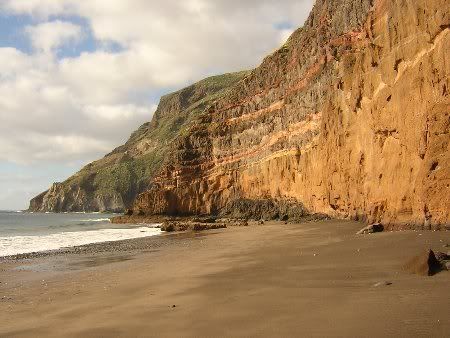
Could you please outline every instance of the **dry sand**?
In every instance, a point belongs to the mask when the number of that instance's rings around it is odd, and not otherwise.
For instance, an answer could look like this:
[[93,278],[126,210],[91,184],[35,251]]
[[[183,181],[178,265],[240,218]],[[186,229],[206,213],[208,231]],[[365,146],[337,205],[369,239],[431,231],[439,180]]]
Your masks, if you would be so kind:
[[[444,271],[430,278],[411,275],[401,270],[401,266],[411,257],[426,249],[447,250],[441,247],[450,241],[449,232],[402,232],[355,236],[362,224],[342,221],[327,221],[315,223],[288,225],[275,223],[244,228],[232,228],[200,234],[174,234],[134,241],[132,245],[111,244],[102,252],[84,250],[79,254],[69,253],[18,261],[0,263],[0,336],[5,337],[448,337],[450,330],[450,272]],[[387,280],[393,285],[383,285]]]

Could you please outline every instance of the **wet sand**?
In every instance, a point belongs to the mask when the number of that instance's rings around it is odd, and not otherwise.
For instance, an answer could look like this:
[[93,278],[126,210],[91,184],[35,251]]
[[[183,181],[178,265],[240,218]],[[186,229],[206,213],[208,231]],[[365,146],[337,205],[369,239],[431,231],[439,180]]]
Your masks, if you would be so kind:
[[304,224],[268,223],[264,225],[211,231],[199,234],[170,234],[150,238],[92,246],[34,258],[0,262],[0,336],[7,337],[295,337],[446,337],[450,331],[450,273],[446,270],[430,278],[405,273],[401,267],[409,258],[429,248],[447,252],[442,246],[450,241],[449,232],[398,232],[360,236],[354,235],[363,225],[339,220]]

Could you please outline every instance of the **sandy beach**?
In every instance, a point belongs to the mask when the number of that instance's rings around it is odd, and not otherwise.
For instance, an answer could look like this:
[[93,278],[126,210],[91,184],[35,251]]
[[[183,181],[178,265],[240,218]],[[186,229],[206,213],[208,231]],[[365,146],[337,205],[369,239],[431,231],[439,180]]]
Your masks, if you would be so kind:
[[419,232],[409,231],[358,236],[354,233],[362,227],[360,223],[344,221],[324,221],[302,224],[267,223],[259,226],[236,227],[199,233],[165,234],[154,237],[107,244],[99,244],[28,259],[4,260],[0,262],[0,337],[294,337],[446,337],[450,331],[450,272],[444,271],[430,278],[413,275],[402,270],[402,265],[410,258],[428,249],[447,252],[448,248],[442,247],[450,241],[449,232]]

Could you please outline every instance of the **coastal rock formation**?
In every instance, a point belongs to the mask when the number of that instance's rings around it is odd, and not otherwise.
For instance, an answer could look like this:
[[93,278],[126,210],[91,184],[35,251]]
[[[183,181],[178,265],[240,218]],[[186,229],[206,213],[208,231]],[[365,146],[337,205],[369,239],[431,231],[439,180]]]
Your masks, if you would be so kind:
[[450,224],[450,161],[449,56],[450,52],[449,5],[445,0],[390,1],[380,0],[318,0],[305,26],[297,30],[283,47],[265,59],[262,64],[207,110],[186,136],[177,139],[173,154],[154,181],[151,189],[138,197],[134,205],[134,211],[149,214],[218,214],[230,204],[240,200],[255,201],[267,200],[296,202],[304,210],[383,224],[388,228],[407,226],[434,229]]
[[[201,113],[196,114],[190,127],[175,137],[163,165],[149,175],[149,183],[132,192],[147,189],[132,203],[133,215],[220,215],[250,218],[287,218],[314,213],[384,224],[386,230],[399,227],[442,229],[450,224],[450,102],[449,98],[450,8],[447,0],[317,0],[305,25],[296,31],[280,49],[264,59],[261,65],[223,93]],[[38,197],[37,206],[46,205]],[[74,196],[78,194],[79,185],[75,185]]]
[[31,200],[29,210],[58,212],[65,211],[100,211],[121,212],[131,206],[136,196],[147,189],[153,176],[160,168],[170,147],[173,140],[188,129],[195,117],[220,96],[225,94],[232,85],[244,77],[248,72],[227,74],[206,79],[179,91],[162,97],[159,105],[151,122],[146,123],[133,133],[127,143],[119,147],[103,158],[88,165],[64,182],[53,184],[49,190],[42,193]]

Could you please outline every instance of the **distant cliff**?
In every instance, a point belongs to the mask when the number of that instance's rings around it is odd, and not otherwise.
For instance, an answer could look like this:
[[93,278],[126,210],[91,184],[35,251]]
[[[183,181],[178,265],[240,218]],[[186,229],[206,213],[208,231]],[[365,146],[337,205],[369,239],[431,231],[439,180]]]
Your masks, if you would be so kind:
[[192,127],[186,135],[177,139],[172,154],[154,180],[151,189],[138,196],[133,208],[139,214],[225,214],[260,217],[288,218],[302,209],[306,213],[319,212],[338,217],[385,223],[389,226],[412,225],[435,229],[450,223],[450,135],[449,82],[450,56],[449,2],[445,0],[421,0],[413,1],[391,0],[317,0],[314,8],[303,28],[298,29],[284,46],[264,60],[262,64],[202,114],[199,123]]
[[231,86],[245,76],[247,71],[208,78],[172,94],[162,97],[159,105],[153,117],[152,121],[143,125],[133,133],[127,143],[119,147],[103,158],[90,164],[62,183],[54,183],[51,188],[31,200],[29,211],[50,211],[54,212],[69,211],[105,211],[120,212],[131,206],[136,196],[147,189],[154,175],[161,167],[174,139],[186,131],[201,112],[218,98],[226,93]]

